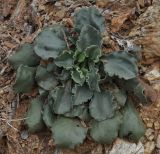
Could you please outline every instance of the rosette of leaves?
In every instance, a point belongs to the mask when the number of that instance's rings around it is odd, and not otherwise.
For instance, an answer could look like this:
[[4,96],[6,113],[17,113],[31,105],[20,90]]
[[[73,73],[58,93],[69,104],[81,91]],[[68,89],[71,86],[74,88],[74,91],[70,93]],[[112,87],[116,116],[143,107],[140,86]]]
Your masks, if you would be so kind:
[[[36,88],[39,92],[38,96],[32,102],[27,114],[26,124],[31,132],[35,132],[41,130],[45,124],[52,132],[52,135],[56,145],[62,147],[69,148],[73,148],[84,141],[88,132],[94,140],[100,143],[105,143],[109,144],[113,142],[116,137],[120,134],[120,137],[127,137],[127,136],[136,141],[144,134],[144,126],[138,115],[130,98],[129,94],[135,95],[140,103],[145,101],[144,90],[138,81],[138,69],[137,65],[138,61],[137,52],[119,51],[107,54],[102,52],[102,37],[101,33],[105,30],[105,19],[95,7],[82,8],[80,11],[75,13],[74,22],[75,31],[66,28],[62,25],[54,25],[46,28],[40,33],[32,44],[24,44],[13,56],[9,58],[10,62],[17,71],[16,80],[13,88],[19,93],[27,93]],[[82,125],[82,121],[87,125]]]

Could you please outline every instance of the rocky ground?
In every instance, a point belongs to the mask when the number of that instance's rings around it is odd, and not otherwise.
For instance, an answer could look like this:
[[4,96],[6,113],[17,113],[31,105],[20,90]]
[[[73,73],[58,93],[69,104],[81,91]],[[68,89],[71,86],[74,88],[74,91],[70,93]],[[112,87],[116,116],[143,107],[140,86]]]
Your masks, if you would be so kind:
[[[160,42],[160,0],[151,1],[153,0],[97,0],[96,2],[93,0],[62,0],[58,1],[54,0],[2,0],[0,3],[0,153],[17,154],[41,154],[39,153],[48,154],[52,153],[59,154],[129,154],[133,153],[138,154],[160,154]],[[138,109],[143,120],[146,125],[146,134],[137,144],[124,141],[117,139],[113,145],[99,145],[93,142],[89,139],[82,145],[73,150],[66,150],[56,149],[53,141],[49,138],[50,132],[33,135],[28,134],[24,131],[25,129],[23,124],[24,120],[24,115],[30,102],[30,95],[16,95],[12,89],[15,78],[15,74],[8,62],[7,58],[14,53],[19,46],[25,42],[32,42],[34,39],[44,26],[53,24],[57,22],[62,22],[68,26],[72,26],[73,24],[71,19],[75,10],[85,6],[90,6],[92,5],[96,5],[105,17],[107,25],[107,31],[104,35],[104,41],[105,47],[104,52],[110,52],[117,50],[121,47],[127,48],[133,44],[142,45],[143,59],[140,68],[140,75],[143,80],[148,83],[148,94],[151,104],[148,106],[137,106]],[[36,95],[32,92],[32,96]]]

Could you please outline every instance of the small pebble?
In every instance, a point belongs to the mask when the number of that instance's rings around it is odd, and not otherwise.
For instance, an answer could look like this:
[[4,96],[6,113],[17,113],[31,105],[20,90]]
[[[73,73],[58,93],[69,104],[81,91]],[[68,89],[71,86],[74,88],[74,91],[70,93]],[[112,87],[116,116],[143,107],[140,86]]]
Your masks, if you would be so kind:
[[147,127],[152,128],[153,127],[153,123],[152,122],[148,122],[147,125]]
[[45,0],[45,2],[50,2],[51,3],[57,1],[55,0]]
[[145,144],[145,153],[148,154],[152,154],[153,150],[154,152],[155,147],[155,143],[152,141],[148,142]]
[[55,5],[57,7],[61,7],[62,6],[60,2],[56,2]]
[[153,136],[154,139],[154,130],[150,128],[148,128],[145,133],[145,135],[149,141],[152,137],[150,139],[150,136]]
[[4,90],[0,90],[0,95],[4,94],[6,92]]
[[155,130],[156,130],[160,129],[160,125],[158,121],[156,121],[155,123],[154,121],[154,126]]
[[148,138],[148,140],[152,141],[154,139],[154,135],[150,135]]
[[25,140],[28,138],[28,131],[27,130],[23,130],[21,133],[21,138]]
[[91,152],[91,154],[103,154],[103,150],[102,145],[99,145],[95,147]]
[[160,149],[160,133],[157,138],[156,145],[157,148]]

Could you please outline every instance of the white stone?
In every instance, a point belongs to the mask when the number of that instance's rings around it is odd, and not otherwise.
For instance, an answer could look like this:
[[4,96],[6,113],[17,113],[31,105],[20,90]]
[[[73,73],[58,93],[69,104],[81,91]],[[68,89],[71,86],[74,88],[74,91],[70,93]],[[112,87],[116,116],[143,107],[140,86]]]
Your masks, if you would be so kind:
[[140,154],[144,154],[144,147],[142,143],[140,141],[138,144],[132,143],[119,139],[117,139],[113,145],[113,146],[110,152],[108,153],[111,154],[134,154],[132,153]]

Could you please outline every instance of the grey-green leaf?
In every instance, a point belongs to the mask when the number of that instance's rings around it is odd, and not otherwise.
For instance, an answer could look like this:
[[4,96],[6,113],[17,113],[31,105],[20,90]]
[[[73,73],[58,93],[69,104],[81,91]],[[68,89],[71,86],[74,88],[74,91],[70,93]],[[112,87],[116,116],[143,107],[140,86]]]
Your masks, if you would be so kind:
[[134,94],[135,97],[144,105],[145,105],[149,102],[148,101],[146,97],[144,91],[145,93],[145,89],[143,85],[141,84],[140,79],[136,78],[132,78],[134,79],[126,80],[121,80],[119,83],[120,86],[129,92]]
[[79,11],[75,13],[74,18],[74,22],[76,31],[80,32],[83,26],[86,25],[90,25],[94,27],[101,32],[104,32],[105,30],[105,19],[101,14],[98,9],[97,9],[94,7],[90,7],[88,8],[83,8],[79,10]]
[[66,113],[65,112],[65,117],[72,117],[70,118],[74,117],[77,117],[81,115],[82,113],[83,115],[83,109],[84,111],[85,107],[84,105],[77,105],[79,106],[75,106],[70,110],[72,111],[70,111]]
[[91,90],[95,91],[100,92],[99,84],[100,78],[100,76],[98,72],[98,69],[96,68],[92,65],[90,65],[89,71],[86,76],[86,81],[89,86],[90,90]]
[[99,121],[93,121],[91,125],[91,129],[90,134],[91,136],[96,142],[106,144],[111,144],[114,140],[115,139],[116,139],[118,135],[118,131],[122,120],[122,115],[118,113],[113,117],[113,118],[98,122]]
[[96,63],[99,62],[99,58],[101,57],[101,51],[99,47],[95,45],[90,45],[92,46],[87,47],[85,51],[86,53],[86,57],[88,57],[88,58]]
[[90,113],[89,115],[89,110],[88,105],[85,105],[85,107],[82,113],[78,116],[81,120],[85,121],[89,121],[91,118]]
[[119,133],[120,137],[128,137],[132,140],[137,141],[143,136],[145,132],[145,128],[143,123],[138,114],[138,113],[134,107],[131,101],[128,101],[123,111],[123,123],[121,124],[120,131]]
[[74,105],[79,105],[84,103],[91,99],[92,95],[93,97],[93,93],[86,85],[80,86],[76,85],[72,90],[72,91],[74,95],[74,99],[73,97],[74,103]]
[[104,69],[105,73],[109,75],[110,77],[117,76],[120,78],[126,79],[126,80],[134,78],[138,75],[138,72],[137,61],[134,56],[133,56],[129,53],[124,51],[120,51],[118,52],[114,52],[108,55],[107,54],[103,60],[102,58],[102,60],[104,64]]
[[38,91],[40,96],[47,96],[48,95],[48,91],[40,87],[38,87]]
[[63,51],[65,52],[61,53],[61,55],[55,59],[55,64],[60,67],[62,67],[68,70],[69,68],[70,70],[73,66],[73,54],[69,51]]
[[72,95],[71,90],[71,85],[70,81],[64,86],[66,87],[58,87],[50,93],[53,93],[51,94],[53,99],[54,99],[53,109],[56,114],[63,114],[70,111],[73,105]]
[[46,90],[51,90],[55,88],[58,83],[58,82],[55,77],[53,73],[52,72],[48,72],[47,70],[48,69],[43,66],[39,65],[37,68],[36,74],[36,78],[35,76],[37,82],[40,87]]
[[125,105],[127,98],[126,92],[123,90],[115,89],[117,90],[113,91],[113,94],[118,106],[120,106],[120,107]]
[[56,119],[56,117],[52,111],[50,104],[49,103],[45,105],[43,111],[43,120],[47,127],[50,128],[51,128],[53,124]]
[[33,49],[33,45],[28,43],[26,43],[22,45],[18,51],[19,52],[17,52],[8,59],[11,64],[12,64],[15,69],[17,69],[21,64],[26,65],[32,67],[37,66],[39,64],[40,60],[40,59],[35,53]]
[[96,45],[94,46],[100,47],[102,43],[101,40],[101,36],[99,32],[100,31],[98,31],[93,27],[89,25],[85,25],[82,29],[79,37],[77,42],[77,46],[78,50],[81,50],[79,51],[84,52],[86,48],[91,46],[92,45]]
[[36,132],[41,130],[44,126],[44,125],[42,117],[42,113],[43,101],[40,97],[36,97],[38,98],[33,99],[31,103],[30,107],[26,115],[26,119],[27,117],[26,121],[25,121],[28,127],[30,132]]
[[70,118],[59,117],[55,122],[52,128],[52,132],[55,143],[58,146],[66,148],[70,148],[72,149],[77,145],[81,144],[86,137],[87,129],[83,127],[82,127],[81,123],[77,120],[69,119]]
[[32,91],[30,90],[32,90],[35,83],[34,76],[35,78],[35,73],[36,69],[34,67],[30,67],[22,65],[20,65],[17,70],[16,75],[16,80],[14,86],[13,84],[13,89],[18,93],[27,93]]
[[72,78],[74,81],[75,82],[82,86],[85,81],[85,76],[83,72],[81,72],[83,71],[79,69],[81,68],[77,67],[71,71],[71,74]]
[[63,26],[59,25],[55,25],[46,28],[38,35],[35,41],[35,45],[34,47],[35,53],[43,59],[54,58],[54,59],[58,57],[63,51],[67,49],[67,45],[64,38],[66,34],[67,33],[65,28]]
[[90,103],[89,108],[91,116],[98,121],[105,120],[105,119],[113,117],[115,112],[115,104],[114,104],[112,96],[110,92],[100,92],[102,93],[95,92],[93,97]]
[[149,102],[148,101],[145,95],[145,89],[141,83],[139,83],[134,89],[134,94],[140,101],[143,105],[145,105]]

